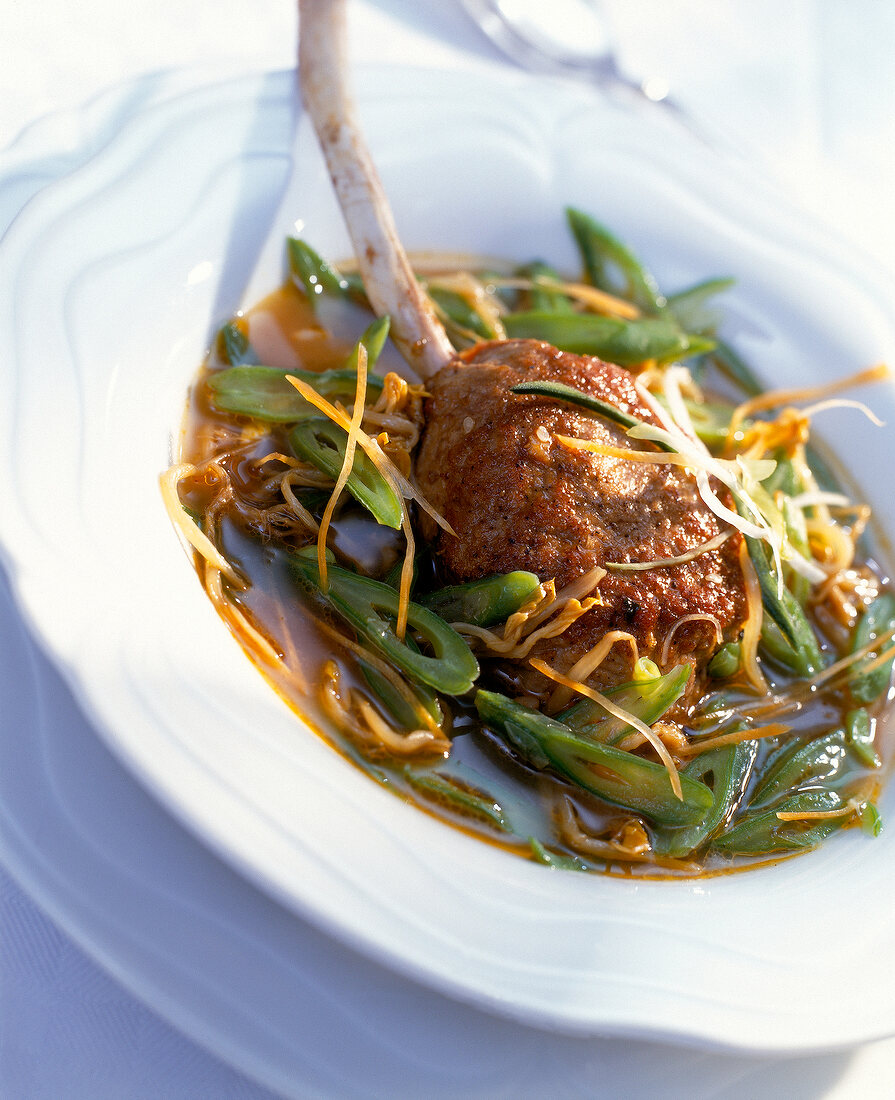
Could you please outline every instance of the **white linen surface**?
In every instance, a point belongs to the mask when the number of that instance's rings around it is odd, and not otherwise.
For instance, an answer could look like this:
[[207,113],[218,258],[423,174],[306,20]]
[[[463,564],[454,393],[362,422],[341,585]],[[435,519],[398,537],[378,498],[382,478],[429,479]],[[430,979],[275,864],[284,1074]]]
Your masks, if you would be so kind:
[[[895,252],[895,203],[892,198],[895,154],[895,6],[875,0],[752,0],[748,5],[734,0],[608,0],[606,5],[623,65],[634,74],[664,79],[694,116],[727,133],[795,194],[801,202],[892,269]],[[0,1095],[11,1100],[243,1097],[259,1100],[272,1094],[208,1054],[140,1004],[77,949],[0,868]],[[281,0],[128,0],[84,0],[80,3],[0,1],[0,148],[45,112],[76,107],[109,85],[136,75],[180,65],[224,61],[238,70],[291,67],[297,23],[294,4]],[[498,56],[450,0],[353,0],[351,15],[352,58],[437,66],[463,66],[472,57],[498,62]],[[827,1060],[828,1073],[819,1074],[790,1060],[772,1088],[780,1096],[874,1097],[890,1096],[895,1062],[895,1040]],[[746,1097],[757,1083],[754,1072],[741,1077],[734,1070],[717,1096]],[[635,1065],[624,1094],[640,1097]],[[676,1081],[666,1095],[688,1095],[686,1082]],[[0,170],[15,152],[0,153]],[[12,211],[0,211],[1,226]]]

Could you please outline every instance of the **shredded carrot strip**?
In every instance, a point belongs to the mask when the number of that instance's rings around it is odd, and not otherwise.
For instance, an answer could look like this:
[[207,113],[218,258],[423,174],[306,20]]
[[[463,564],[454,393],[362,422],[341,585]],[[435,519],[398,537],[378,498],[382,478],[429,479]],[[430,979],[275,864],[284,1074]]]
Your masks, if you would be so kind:
[[676,452],[656,451],[638,451],[615,447],[594,441],[554,433],[553,438],[573,450],[581,450],[630,462],[658,465],[672,465],[691,468],[695,465],[693,457]]
[[792,728],[784,723],[770,723],[765,726],[754,728],[747,728],[720,735],[695,742],[689,742],[685,749],[682,745],[679,751],[684,756],[696,756],[715,748],[751,740],[756,740],[785,735]]
[[415,543],[409,515],[405,508],[402,520],[402,526],[406,540],[406,550],[401,572],[399,587],[399,601],[396,628],[396,633],[399,639],[403,641],[405,636],[410,599],[410,592],[413,576]]
[[210,562],[205,563],[205,589],[215,607],[237,636],[241,634],[251,642],[255,652],[259,654],[270,664],[277,668],[291,680],[295,678],[285,664],[281,655],[265,635],[255,628],[239,607],[226,597],[221,584],[221,572]]
[[845,805],[837,809],[825,811],[778,811],[775,816],[781,821],[818,820],[833,819],[854,814],[860,809],[860,803],[854,800],[849,800]]
[[344,459],[332,493],[322,516],[318,532],[317,545],[317,561],[320,578],[320,587],[325,594],[328,590],[328,580],[326,554],[326,540],[333,513],[346,483],[352,471],[358,433],[364,413],[367,378],[367,353],[364,345],[359,343],[357,361],[357,380],[353,414],[349,423]]
[[[357,441],[393,490],[398,496],[416,501],[433,519],[436,523],[450,534],[455,534],[451,526],[429,503],[425,498],[400,472],[384,453],[376,441],[370,438],[361,428],[356,431]],[[300,379],[286,374],[286,379],[306,400],[345,430],[349,430],[350,421],[345,412],[332,404]]]
[[[585,681],[605,659],[615,644],[620,642],[628,644],[633,652],[633,663],[636,664],[639,654],[637,642],[634,636],[627,632],[616,630],[609,632],[602,637],[599,643],[590,649],[570,670],[568,675],[570,680]],[[561,686],[554,691],[548,702],[549,713],[555,713],[567,703],[572,694],[571,689]]]
[[[860,671],[862,675],[869,673],[889,662],[895,655],[895,645],[879,653],[877,657],[862,667]],[[874,644],[878,644],[878,638]]]
[[765,695],[771,692],[759,665],[757,656],[761,630],[763,610],[759,580],[749,555],[745,539],[739,546],[739,562],[743,577],[747,606],[747,616],[743,626],[741,649],[744,669],[749,679],[758,691]]
[[[895,638],[895,631],[890,631],[880,635],[853,653],[839,660],[813,677],[807,684],[808,688],[813,688],[835,676],[878,649]],[[895,647],[883,651],[861,671],[870,671],[883,664],[892,657]]]
[[243,589],[247,587],[246,583],[218,550],[211,541],[184,510],[179,498],[177,490],[179,482],[197,471],[195,466],[185,463],[169,467],[160,478],[160,486],[164,503],[170,519],[188,542],[205,560],[222,574],[236,587]]
[[637,729],[647,740],[657,753],[668,771],[670,783],[675,796],[682,801],[683,797],[679,774],[672,758],[666,746],[653,730],[638,718],[617,705],[605,696],[591,688],[564,675],[553,669],[543,661],[537,658],[530,658],[529,662],[531,666],[550,679],[565,686],[597,703],[609,713]]
[[890,376],[889,368],[883,363],[822,386],[808,387],[796,389],[771,391],[759,395],[744,402],[733,411],[728,430],[728,445],[744,419],[756,412],[765,410],[796,402],[821,400],[846,389],[883,380]]

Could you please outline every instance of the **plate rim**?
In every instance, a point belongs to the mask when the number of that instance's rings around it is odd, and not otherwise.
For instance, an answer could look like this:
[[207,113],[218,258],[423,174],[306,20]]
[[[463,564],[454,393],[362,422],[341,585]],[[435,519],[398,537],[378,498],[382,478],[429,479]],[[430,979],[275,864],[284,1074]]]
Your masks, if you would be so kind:
[[[553,1020],[548,1020],[526,1011],[522,1015],[515,1017],[540,1026],[554,1026],[567,1030],[589,1034],[593,1033],[606,1034],[612,1027],[605,1021],[596,1025],[592,1023],[584,1023],[580,1029],[570,1025],[568,1020],[561,1024]],[[85,696],[77,671],[69,666],[67,662],[62,662],[61,669],[69,685],[73,687],[78,698],[79,705],[95,720],[93,701],[89,696]],[[438,988],[438,983],[433,981],[431,974],[421,973],[412,967],[402,968],[401,963],[407,961],[402,958],[388,957],[388,964],[428,984],[435,984]],[[353,948],[358,948],[368,954],[371,950],[369,943],[365,940],[351,942],[353,938],[342,929],[337,928],[336,933],[344,940],[350,941]],[[14,583],[14,588],[18,588],[19,563],[3,549],[3,554],[7,557]],[[121,756],[121,745],[116,741],[114,730],[109,730],[104,719],[99,724],[103,727],[106,740],[110,737],[116,743],[112,746],[117,755]],[[490,1006],[494,1010],[513,1016],[515,1006],[508,1005],[498,999]],[[204,841],[217,849],[221,846],[206,835],[199,822],[191,821],[191,829],[194,833],[197,828]],[[28,619],[30,627],[45,641],[47,640],[43,630],[33,621],[26,603],[22,611]],[[630,1025],[620,1023],[618,1034],[632,1034],[644,1035],[648,1032],[642,1026],[634,1032],[629,1031]],[[678,1042],[687,1040],[687,1036],[680,1033],[656,1032],[656,1037],[671,1038]],[[831,1049],[827,1043],[823,1047],[812,1048],[801,1045],[797,1047],[786,1046],[767,1048],[779,1050]],[[471,999],[463,995],[469,991],[445,986],[446,991],[452,996]],[[259,77],[269,77],[269,74],[248,75],[239,83],[245,83],[247,87]],[[169,792],[159,792],[156,788],[156,784],[150,781],[149,785],[157,796],[161,793],[165,802],[170,804]],[[226,848],[223,854],[232,865],[234,861],[234,853]],[[741,1047],[735,1045],[730,1049],[747,1049],[751,1050],[762,1049],[751,1044],[747,1044]],[[178,817],[184,817],[183,806],[172,806]],[[317,914],[313,911],[309,912],[303,911],[303,915],[309,917],[317,923]],[[256,878],[257,867],[242,867]],[[393,71],[397,66],[376,66],[378,70]],[[296,904],[295,898],[290,896],[286,899],[293,908]],[[285,75],[292,79],[292,74],[284,70],[278,76],[282,79]],[[473,1003],[482,1003],[478,994],[472,998]],[[264,885],[269,893],[271,884],[265,880]],[[140,775],[141,782],[146,783],[148,778],[144,775]],[[458,74],[452,72],[445,75],[455,78]],[[516,83],[529,83],[529,77]],[[381,958],[374,947],[374,957]],[[134,761],[130,760],[130,766],[133,767]],[[717,1037],[713,1042],[718,1043]],[[23,602],[19,600],[20,607]]]

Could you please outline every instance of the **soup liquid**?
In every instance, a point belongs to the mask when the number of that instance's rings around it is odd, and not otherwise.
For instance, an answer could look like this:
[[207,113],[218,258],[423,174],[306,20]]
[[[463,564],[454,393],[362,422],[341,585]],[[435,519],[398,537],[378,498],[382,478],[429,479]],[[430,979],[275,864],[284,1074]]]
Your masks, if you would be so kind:
[[[362,692],[375,706],[376,701],[352,653],[338,639],[349,631],[292,577],[288,564],[291,552],[316,540],[310,532],[284,534],[265,530],[252,521],[252,510],[270,503],[270,468],[259,463],[266,455],[290,453],[284,431],[275,426],[266,434],[250,419],[216,410],[205,382],[210,372],[223,366],[213,351],[191,391],[182,459],[199,467],[215,457],[227,471],[234,490],[233,500],[219,512],[217,542],[225,557],[251,582],[245,591],[225,590],[228,599],[275,650],[279,659],[271,660],[255,635],[238,621],[226,620],[252,659],[295,712],[323,738],[397,796],[486,841],[530,857],[532,837],[548,849],[575,860],[582,855],[562,841],[556,827],[556,811],[563,798],[571,802],[581,826],[594,835],[621,828],[633,818],[629,811],[617,810],[548,773],[536,771],[519,762],[501,740],[482,727],[471,700],[453,699],[442,703],[452,748],[446,758],[399,759],[360,743],[331,720],[324,707],[321,685],[334,658],[340,672],[340,691]],[[366,311],[322,298],[317,315],[290,282],[239,320],[261,364],[320,371],[341,367],[370,319]],[[344,494],[328,540],[339,558],[361,573],[380,577],[404,556],[402,533],[377,525]],[[583,856],[590,868],[628,875],[668,876],[717,873],[732,870],[731,862],[718,858],[700,865],[687,861],[630,862]],[[846,701],[833,694],[785,721],[809,735],[840,725]],[[180,492],[183,505],[203,517],[219,489],[213,478],[182,481]],[[479,684],[512,695],[512,672],[484,659]],[[476,793],[488,806],[496,806],[510,828],[498,828],[492,815],[451,795],[451,789]],[[389,344],[375,367],[379,375],[391,370],[406,376],[406,367]],[[433,575],[434,565],[421,556],[420,576]],[[426,781],[434,775],[450,781],[447,788]],[[769,861],[764,859],[736,861],[735,868]],[[771,738],[759,748],[764,756],[777,744]],[[205,565],[196,557],[201,576]],[[296,736],[307,735],[297,724]]]

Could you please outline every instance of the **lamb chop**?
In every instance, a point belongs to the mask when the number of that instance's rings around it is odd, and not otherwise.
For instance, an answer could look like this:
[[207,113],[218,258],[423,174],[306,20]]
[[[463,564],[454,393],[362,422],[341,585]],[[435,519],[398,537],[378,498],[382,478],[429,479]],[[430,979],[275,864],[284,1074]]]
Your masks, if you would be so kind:
[[[447,581],[464,581],[522,568],[561,585],[606,563],[650,562],[683,555],[721,534],[723,525],[699,496],[693,475],[677,466],[637,465],[594,453],[568,450],[554,440],[558,433],[632,449],[632,442],[618,425],[549,397],[514,395],[512,386],[533,379],[566,383],[652,425],[658,419],[627,370],[594,358],[570,354],[533,339],[483,343],[457,356],[413,274],[371,159],[359,131],[348,86],[345,58],[345,0],[301,0],[300,74],[303,97],[316,128],[352,240],[369,299],[377,314],[390,314],[395,341],[412,368],[427,383],[426,427],[414,466],[423,495],[445,516],[455,533],[425,529]],[[573,624],[558,642],[542,641],[536,652],[566,672],[610,630],[621,629],[635,637],[640,651],[666,667],[688,658],[700,674],[722,641],[737,638],[747,610],[736,531],[721,545],[682,563],[629,572],[609,571],[598,586],[602,602]],[[630,677],[630,663],[605,662],[590,681],[600,688]]]

